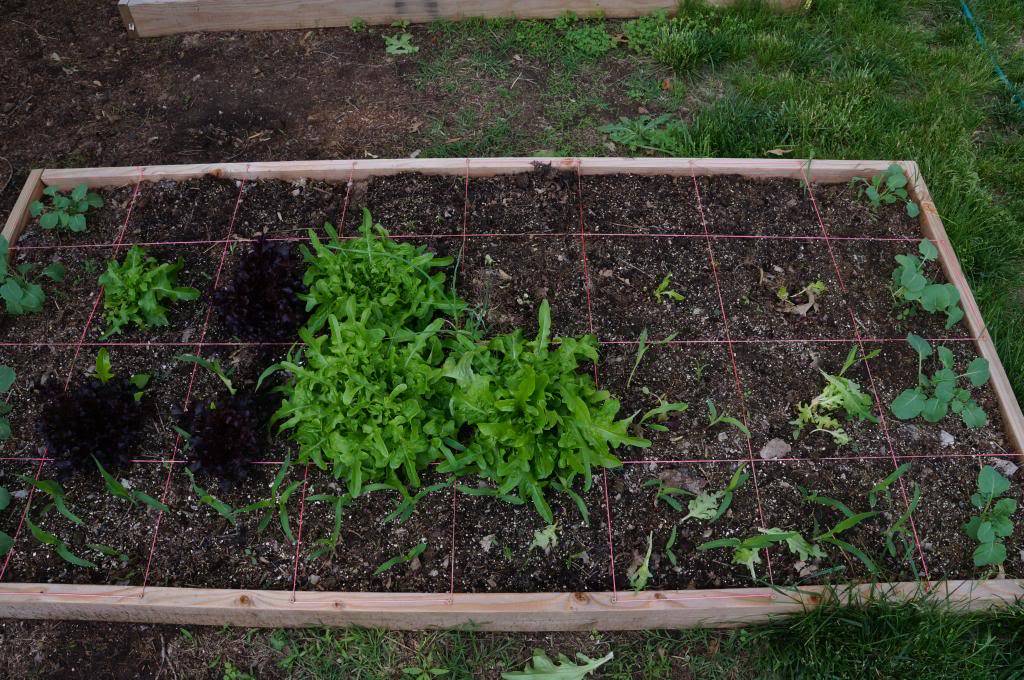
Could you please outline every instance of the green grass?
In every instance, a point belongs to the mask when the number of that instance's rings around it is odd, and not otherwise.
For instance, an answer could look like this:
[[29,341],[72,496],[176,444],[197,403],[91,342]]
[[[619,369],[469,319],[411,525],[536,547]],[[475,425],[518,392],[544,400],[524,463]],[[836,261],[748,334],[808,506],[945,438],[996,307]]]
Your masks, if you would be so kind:
[[1018,606],[992,612],[960,613],[932,600],[918,600],[905,605],[880,601],[856,607],[825,606],[798,617],[740,630],[698,630],[615,633],[571,633],[520,635],[461,631],[408,633],[367,630],[284,630],[248,633],[239,640],[229,631],[193,631],[177,644],[222,650],[211,666],[220,669],[231,667],[263,677],[380,679],[402,677],[404,669],[414,667],[444,670],[443,679],[499,678],[502,672],[522,669],[535,647],[543,649],[551,656],[581,652],[595,658],[614,651],[614,658],[594,676],[607,679],[742,678],[1015,678],[1024,676],[1024,658],[1019,649],[1024,640],[1024,614]]
[[[748,4],[724,11],[684,7],[670,41],[635,55],[622,45],[599,57],[574,48],[570,22],[479,21],[435,24],[432,29],[442,47],[427,58],[420,82],[450,100],[449,111],[424,155],[564,154],[591,155],[630,152],[620,144],[610,148],[598,128],[619,118],[668,113],[671,133],[644,154],[761,157],[773,149],[788,149],[791,157],[918,160],[1016,390],[1024,398],[1024,336],[1015,332],[1024,322],[1021,294],[1024,246],[1024,114],[1011,101],[955,3],[942,0],[815,0],[810,11],[779,15]],[[1020,46],[1024,4],[1018,0],[973,0],[972,8],[1011,81],[1024,83],[1024,51]],[[613,35],[629,32],[624,22],[587,22]],[[670,91],[660,90],[666,76],[674,84]]]

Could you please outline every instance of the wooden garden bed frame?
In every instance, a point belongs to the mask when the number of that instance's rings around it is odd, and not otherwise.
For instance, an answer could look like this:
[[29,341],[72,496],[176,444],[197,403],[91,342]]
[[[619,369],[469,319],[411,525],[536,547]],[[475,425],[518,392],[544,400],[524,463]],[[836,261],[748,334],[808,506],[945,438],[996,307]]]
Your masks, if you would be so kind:
[[[612,18],[636,17],[658,10],[674,11],[679,0],[408,0],[404,2],[385,2],[381,0],[119,0],[118,7],[126,29],[134,36],[149,37],[199,31],[247,31],[322,28],[348,26],[357,20],[372,25],[389,25],[397,21],[420,23],[438,20],[457,20],[475,17],[513,17],[523,19],[551,19],[570,11],[582,16],[599,14]],[[796,9],[806,0],[764,0],[771,7],[783,10]],[[734,4],[736,0],[705,0],[709,5],[724,6]]]
[[[160,623],[259,626],[368,626],[404,629],[467,627],[483,630],[520,631],[671,628],[746,625],[805,610],[833,597],[852,602],[880,596],[906,600],[927,593],[969,610],[1011,603],[1024,595],[1024,580],[957,581],[838,586],[835,590],[826,586],[625,592],[537,593],[384,593],[279,591],[85,585],[0,583],[0,617],[79,619]],[[891,161],[770,160],[766,159],[486,158],[478,159],[417,159],[201,164],[110,168],[32,170],[2,232],[13,245],[29,221],[28,205],[49,185],[66,190],[83,183],[95,188],[133,184],[140,181],[181,180],[207,175],[246,180],[305,178],[341,182],[410,171],[476,177],[530,171],[538,161],[585,175],[599,174],[740,175],[744,177],[806,179],[816,183],[838,183],[884,171]],[[911,161],[899,161],[909,179],[910,196],[920,205],[922,235],[935,241],[946,276],[959,290],[967,324],[981,354],[988,360],[1008,440],[1016,454],[1024,449],[1024,417],[917,165]]]

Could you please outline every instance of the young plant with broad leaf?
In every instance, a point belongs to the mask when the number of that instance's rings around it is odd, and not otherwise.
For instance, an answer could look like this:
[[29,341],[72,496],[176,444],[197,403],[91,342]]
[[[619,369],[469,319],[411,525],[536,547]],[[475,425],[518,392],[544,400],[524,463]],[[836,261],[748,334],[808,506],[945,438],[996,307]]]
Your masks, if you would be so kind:
[[[38,278],[31,274],[37,265],[28,261],[12,267],[9,261],[9,244],[6,238],[0,235],[0,297],[3,301],[6,313],[15,316],[42,311],[46,296]],[[65,278],[65,268],[60,262],[52,262],[41,270],[41,276],[59,284]]]
[[58,228],[65,229],[72,232],[83,232],[87,229],[86,214],[89,210],[104,206],[103,198],[96,193],[89,191],[85,184],[80,184],[74,188],[66,195],[56,187],[52,186],[46,187],[43,191],[44,196],[49,199],[49,205],[39,200],[30,203],[29,210],[31,217],[39,217],[39,225],[44,229],[48,230]]
[[[959,416],[968,428],[975,429],[983,427],[988,421],[987,415],[973,397],[969,387],[960,387],[961,380],[966,379],[970,386],[981,387],[989,381],[990,373],[988,361],[982,357],[977,357],[970,361],[964,373],[957,373],[955,369],[955,358],[953,352],[945,346],[939,346],[934,350],[927,340],[911,333],[906,339],[918,356],[918,383],[916,387],[906,389],[897,396],[890,406],[892,414],[902,420],[910,420],[920,416],[929,422],[939,422],[951,411]],[[924,371],[924,361],[935,354],[941,367],[929,377]]]
[[977,491],[970,497],[970,502],[978,511],[963,527],[964,532],[979,544],[972,553],[975,566],[982,567],[999,567],[1008,557],[1004,540],[1013,533],[1014,525],[1012,515],[1017,509],[1017,500],[1003,496],[1010,488],[1010,482],[993,467],[985,464],[980,470],[977,480]]
[[919,308],[926,312],[946,315],[945,328],[951,328],[965,316],[960,303],[960,294],[956,286],[950,283],[943,284],[934,282],[925,274],[925,266],[938,258],[938,250],[931,241],[924,239],[919,244],[920,257],[901,254],[895,257],[898,265],[892,273],[893,296],[896,300],[906,304],[897,316],[901,319],[907,318]]
[[862,196],[866,196],[872,207],[876,209],[884,205],[903,203],[908,216],[913,218],[920,214],[920,209],[910,198],[906,188],[908,180],[901,166],[893,162],[884,172],[874,175],[870,179],[862,177],[855,177],[851,180],[851,184],[861,184],[860,192]]

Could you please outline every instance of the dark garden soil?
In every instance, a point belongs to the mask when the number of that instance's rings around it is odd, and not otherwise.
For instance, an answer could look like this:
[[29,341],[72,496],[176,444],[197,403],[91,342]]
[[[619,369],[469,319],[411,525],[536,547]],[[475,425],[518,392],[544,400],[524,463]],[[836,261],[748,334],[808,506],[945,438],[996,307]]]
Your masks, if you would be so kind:
[[[894,255],[916,251],[915,224],[895,206],[872,212],[849,186],[812,186],[830,240],[825,240],[808,192],[798,181],[615,175],[581,177],[543,167],[522,175],[487,178],[403,174],[357,182],[237,182],[211,178],[104,189],[105,207],[89,216],[89,231],[81,235],[43,231],[32,222],[16,246],[15,263],[64,263],[68,276],[62,284],[48,283],[45,313],[0,319],[5,345],[0,355],[19,375],[11,394],[13,438],[1,445],[0,482],[15,492],[12,505],[0,515],[0,529],[14,535],[28,504],[28,490],[18,475],[60,480],[80,525],[55,511],[42,491],[33,491],[29,518],[97,568],[75,567],[22,529],[3,578],[12,581],[317,590],[396,592],[603,590],[626,589],[651,540],[651,589],[685,589],[875,578],[858,558],[838,550],[803,561],[776,546],[757,567],[756,580],[723,549],[700,551],[696,546],[717,538],[745,538],[772,526],[815,537],[843,518],[836,509],[804,500],[811,492],[876,515],[844,534],[844,539],[873,558],[883,581],[931,577],[974,578],[970,542],[959,528],[968,519],[979,453],[991,454],[1013,476],[998,405],[990,385],[973,392],[991,421],[972,431],[953,415],[937,423],[894,420],[887,405],[917,378],[917,357],[901,338],[909,332],[946,341],[961,371],[975,354],[964,323],[947,330],[940,318],[919,313],[898,321],[889,284]],[[369,492],[342,508],[336,536],[334,498],[345,486],[328,472],[293,461],[280,484],[292,493],[261,527],[262,514],[246,513],[231,521],[199,499],[185,470],[194,466],[189,445],[175,430],[191,405],[225,401],[226,387],[211,373],[174,357],[197,352],[222,363],[237,388],[251,391],[264,368],[288,351],[288,343],[246,343],[234,338],[210,306],[212,288],[231,279],[252,239],[263,236],[299,245],[328,221],[355,238],[364,207],[395,236],[454,259],[446,274],[492,332],[537,333],[537,306],[550,301],[553,335],[596,334],[602,344],[599,364],[585,367],[620,403],[622,416],[641,414],[665,402],[687,402],[687,410],[656,421],[662,430],[633,428],[652,445],[616,451],[625,464],[576,483],[584,511],[566,495],[550,494],[558,540],[545,548],[533,544],[545,524],[530,504],[511,505],[487,495],[469,478],[459,490],[435,472],[424,474],[423,486],[438,485],[402,522],[390,516],[400,498],[394,492]],[[168,513],[112,497],[92,469],[65,474],[52,462],[25,460],[47,451],[37,425],[46,383],[78,385],[91,374],[99,343],[107,343],[114,374],[152,376],[139,405],[137,462],[111,472],[127,486],[167,502]],[[173,304],[167,328],[130,329],[107,339],[97,280],[110,257],[121,257],[136,242],[161,261],[184,260],[179,282],[202,291],[199,302]],[[874,400],[873,419],[842,423],[851,443],[840,446],[825,432],[793,433],[796,405],[813,399],[840,368],[857,337],[880,354],[846,372]],[[297,455],[285,436],[267,436],[241,479],[227,484],[198,468],[195,483],[235,510],[266,498],[283,461]],[[740,467],[750,476],[715,523],[689,519],[656,496],[658,484],[695,493],[721,491]],[[890,553],[883,536],[919,486],[921,497],[913,528]],[[905,460],[910,470],[871,506],[867,492]],[[1019,528],[1008,544],[1007,575],[1024,572]],[[423,551],[384,570],[382,565],[424,543]],[[808,284],[824,286],[810,303]],[[939,267],[929,266],[928,276],[943,281]],[[711,425],[711,412],[730,418]],[[906,240],[861,240],[864,235]]]

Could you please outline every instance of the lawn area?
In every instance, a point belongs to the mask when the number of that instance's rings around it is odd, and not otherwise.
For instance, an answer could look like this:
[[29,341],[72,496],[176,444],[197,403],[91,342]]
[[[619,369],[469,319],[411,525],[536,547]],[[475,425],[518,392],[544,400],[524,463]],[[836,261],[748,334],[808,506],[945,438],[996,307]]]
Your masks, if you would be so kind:
[[[7,214],[30,167],[321,158],[541,155],[640,155],[914,160],[919,163],[1016,391],[1024,399],[1024,101],[1013,99],[957,3],[934,0],[813,0],[808,10],[778,15],[747,4],[726,11],[684,6],[676,20],[655,16],[635,20],[471,21],[423,26],[173,37],[129,42],[111,6],[98,13],[91,31],[78,30],[62,17],[60,2],[16,7],[0,36],[10,46],[0,63],[0,130],[0,208]],[[378,631],[247,631],[103,624],[0,622],[0,677],[51,677],[74,670],[97,677],[127,677],[129,667],[141,677],[492,678],[523,667],[534,649],[596,658],[615,653],[595,678],[893,677],[1024,677],[1024,613],[1016,606],[994,614],[957,615],[931,603],[820,610],[783,623],[737,631],[709,631],[508,635],[461,632],[390,633]],[[974,0],[969,3],[994,57],[1019,90],[1024,82],[1024,1]],[[386,55],[383,38],[408,30],[418,51],[401,57]],[[54,92],[26,92],[15,73],[23,69],[31,83],[49,73]],[[240,91],[226,86],[242,61],[254,69]]]

